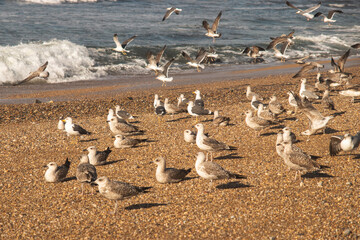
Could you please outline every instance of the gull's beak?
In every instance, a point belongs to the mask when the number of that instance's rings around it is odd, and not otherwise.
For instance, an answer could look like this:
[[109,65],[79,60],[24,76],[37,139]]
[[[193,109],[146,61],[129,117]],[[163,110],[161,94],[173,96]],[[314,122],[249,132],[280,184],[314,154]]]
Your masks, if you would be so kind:
[[155,162],[151,161],[148,163],[151,164]]
[[110,121],[109,120],[105,121],[109,123]]
[[64,119],[60,120],[65,123],[66,123],[66,120]]
[[41,166],[44,167],[44,168],[49,166],[46,165]]
[[83,151],[87,151],[87,149],[83,149]]

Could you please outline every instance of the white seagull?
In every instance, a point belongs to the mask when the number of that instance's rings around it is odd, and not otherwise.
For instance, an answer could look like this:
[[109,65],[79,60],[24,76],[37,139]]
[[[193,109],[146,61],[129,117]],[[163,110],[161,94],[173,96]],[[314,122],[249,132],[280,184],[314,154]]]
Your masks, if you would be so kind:
[[126,40],[122,43],[120,43],[118,39],[118,35],[116,34],[114,34],[113,39],[116,45],[116,48],[112,49],[115,50],[113,51],[120,52],[124,55],[130,51],[126,50],[125,51],[126,46],[137,37],[136,35]]
[[166,86],[166,82],[171,82],[173,81],[173,77],[169,77],[168,73],[170,65],[174,62],[175,58],[172,58],[171,60],[164,65],[163,70],[164,71],[160,71],[157,77],[155,78],[163,82],[162,86]]
[[327,16],[326,16],[322,13],[321,12],[317,12],[314,16],[315,17],[323,16],[323,20],[324,22],[330,24],[328,25],[332,25],[330,23],[336,22],[336,20],[333,20],[333,17],[335,13],[344,13],[340,10],[332,10],[330,11],[329,11]]
[[319,8],[321,6],[321,2],[320,2],[316,5],[305,10],[302,10],[298,8],[293,5],[288,1],[286,1],[286,4],[290,7],[295,9],[298,10],[296,13],[301,15],[307,18],[308,22],[309,20],[314,18],[314,15],[310,13],[312,12]]

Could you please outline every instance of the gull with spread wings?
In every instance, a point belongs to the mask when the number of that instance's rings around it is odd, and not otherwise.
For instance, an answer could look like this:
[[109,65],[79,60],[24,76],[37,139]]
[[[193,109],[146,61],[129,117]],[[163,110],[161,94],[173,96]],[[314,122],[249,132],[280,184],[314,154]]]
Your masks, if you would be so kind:
[[137,37],[136,35],[126,40],[122,43],[120,43],[118,39],[118,35],[116,34],[114,34],[113,39],[116,45],[116,46],[117,47],[112,49],[117,52],[121,52],[124,55],[130,51],[126,50],[125,51],[126,46]]
[[222,13],[222,11],[220,11],[218,15],[214,21],[212,26],[210,27],[209,23],[205,20],[203,20],[203,26],[207,31],[206,36],[211,37],[213,38],[213,42],[215,42],[215,38],[219,38],[221,37],[221,33],[218,33],[217,30]]
[[298,10],[296,13],[301,15],[307,18],[308,22],[309,20],[314,18],[314,15],[310,13],[312,12],[319,8],[321,6],[321,2],[320,2],[316,5],[305,10],[302,10],[298,8],[293,5],[288,1],[286,1],[286,4],[290,7],[295,9]]
[[45,70],[48,64],[48,60],[46,63],[41,66],[34,72],[30,73],[30,75],[28,77],[21,81],[15,84],[14,85],[14,86],[19,85],[23,83],[27,82],[33,79],[34,78],[38,77],[42,78],[46,80],[49,76],[49,72]]

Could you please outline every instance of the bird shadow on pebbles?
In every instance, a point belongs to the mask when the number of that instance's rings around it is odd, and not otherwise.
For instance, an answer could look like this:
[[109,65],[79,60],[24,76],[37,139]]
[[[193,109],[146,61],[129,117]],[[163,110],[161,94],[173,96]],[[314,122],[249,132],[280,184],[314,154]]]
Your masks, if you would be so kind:
[[295,117],[286,117],[288,118],[284,118],[283,120],[291,121],[295,121],[298,119]]
[[268,133],[263,133],[259,136],[268,136],[277,135],[277,133],[275,132],[266,132]]
[[235,154],[237,153],[230,153],[230,154],[223,156],[215,157],[214,159],[218,160],[233,159],[240,159],[244,158]]
[[342,112],[337,112],[333,113],[333,115],[334,117],[339,116],[340,116],[346,113],[345,111],[340,111]]
[[355,154],[355,157],[352,159],[360,159],[360,154]]
[[218,189],[233,189],[244,188],[253,187],[250,185],[241,183],[238,181],[232,181],[234,182],[229,182],[225,184],[221,184],[215,187]]
[[74,176],[70,177],[68,177],[62,180],[61,182],[66,182],[74,180],[76,180],[76,177]]
[[125,159],[119,159],[121,160],[108,161],[101,165],[98,166],[101,166],[109,165],[119,162],[127,160]]
[[331,178],[335,177],[326,173],[322,173],[317,171],[313,172],[309,172],[305,174],[304,174],[300,177],[307,178]]
[[191,117],[189,116],[185,116],[187,117],[182,117],[174,119],[167,120],[164,122],[177,122],[184,119],[188,119]]
[[134,204],[124,208],[127,210],[133,210],[144,209],[160,206],[165,206],[168,204],[160,203],[144,203],[140,204]]
[[99,138],[95,138],[93,139],[83,140],[79,140],[79,142],[88,142],[97,141],[98,139]]

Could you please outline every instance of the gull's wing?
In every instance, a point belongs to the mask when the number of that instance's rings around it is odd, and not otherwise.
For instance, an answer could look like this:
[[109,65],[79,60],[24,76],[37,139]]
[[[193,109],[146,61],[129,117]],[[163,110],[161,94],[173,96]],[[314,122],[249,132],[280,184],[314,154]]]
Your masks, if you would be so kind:
[[118,35],[116,34],[114,34],[113,39],[116,45],[116,47],[122,46],[121,45],[121,44],[118,39]]
[[293,38],[293,34],[295,33],[295,30],[294,30],[287,35],[285,36],[288,38]]
[[150,51],[148,51],[146,56],[149,63],[150,64],[151,63],[155,63],[155,58],[152,52]]
[[332,10],[328,12],[328,14],[327,18],[330,19],[332,18],[335,13],[344,13],[340,10]]
[[358,43],[353,45],[350,47],[357,49],[359,49],[360,47],[360,43]]
[[13,85],[19,85],[23,83],[27,82],[34,78],[39,76],[39,74],[45,70],[48,64],[48,61],[46,61],[43,65],[39,67],[36,71],[31,73],[28,77],[19,82]]
[[250,47],[246,47],[242,53],[242,54],[246,54],[251,51],[251,48]]
[[291,78],[295,78],[303,76],[303,73],[304,75],[307,71],[308,72],[316,67],[317,66],[314,66],[311,62],[309,63],[305,63],[305,65]]
[[211,29],[212,29],[213,32],[216,32],[217,30],[218,25],[222,14],[222,11],[220,11],[218,15],[214,21],[214,22]]
[[201,48],[195,60],[196,62],[200,64],[205,58],[207,55],[207,51],[206,53],[205,49],[202,48],[202,50]]
[[345,138],[342,136],[331,136],[329,147],[330,155],[333,156],[334,156],[341,151],[341,141]]
[[136,36],[133,36],[130,38],[126,40],[121,44],[122,48],[124,48],[125,49],[127,45],[128,44],[136,38],[138,36],[134,35]]
[[256,54],[260,52],[258,51],[265,51],[265,49],[261,47],[257,46],[253,46],[253,52],[257,53]]
[[206,20],[203,20],[202,24],[203,26],[206,30],[210,29],[210,26]]
[[168,72],[170,65],[174,62],[175,58],[172,58],[170,61],[165,64],[163,72],[164,73],[167,78],[168,76]]
[[283,54],[284,54],[290,44],[291,43],[287,41],[285,42],[284,42],[282,46],[280,51],[282,55]]
[[182,54],[183,57],[189,61],[193,61],[191,58],[187,53],[183,51]]
[[156,57],[156,63],[158,64],[159,63],[164,52],[167,46],[165,44],[164,46],[158,53]]
[[276,37],[278,38],[274,38],[267,47],[266,49],[268,50],[275,47],[279,44],[284,42],[287,41],[287,37]]
[[303,11],[303,13],[310,13],[314,11],[320,7],[321,6],[321,2],[318,3],[318,4]]
[[344,66],[348,57],[350,53],[350,48],[347,52],[338,59],[337,64],[339,67],[341,72],[344,72]]
[[177,8],[174,7],[172,7],[168,10],[167,10],[162,20],[163,21],[167,19],[175,10]]
[[286,5],[288,5],[290,7],[300,11],[301,12],[302,12],[304,11],[300,9],[291,4],[290,2],[286,1]]
[[38,68],[37,72],[41,73],[42,72],[45,70],[48,64],[48,61],[46,61],[43,65]]
[[340,69],[338,65],[333,58],[332,56],[331,58],[331,67],[332,65],[335,69],[335,71],[340,71]]

